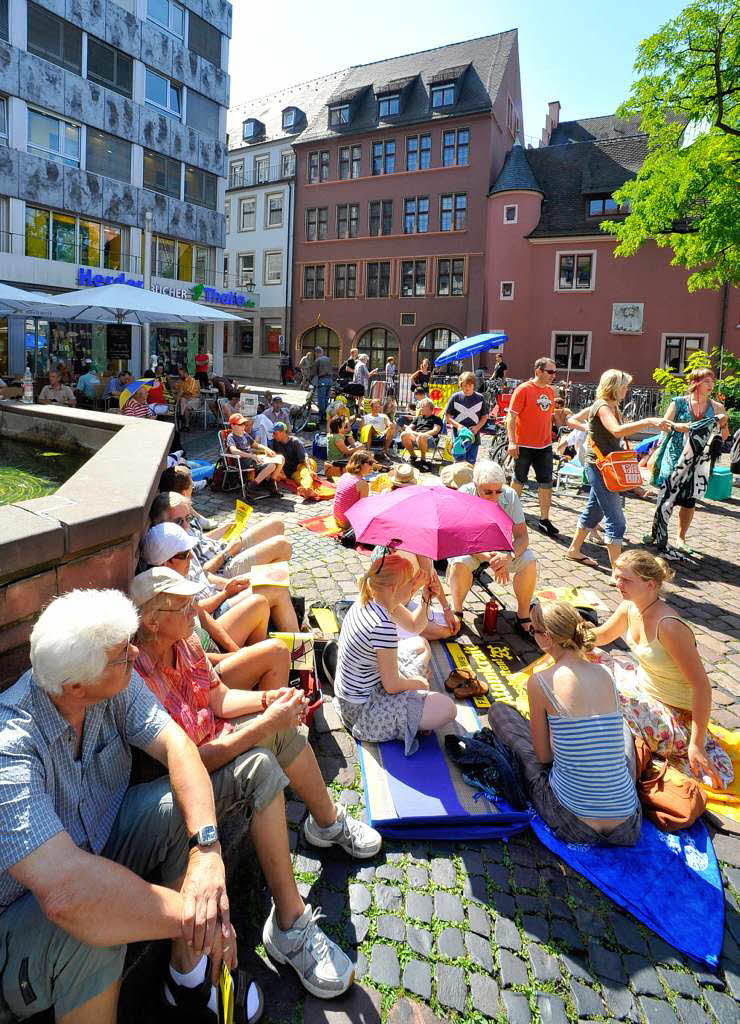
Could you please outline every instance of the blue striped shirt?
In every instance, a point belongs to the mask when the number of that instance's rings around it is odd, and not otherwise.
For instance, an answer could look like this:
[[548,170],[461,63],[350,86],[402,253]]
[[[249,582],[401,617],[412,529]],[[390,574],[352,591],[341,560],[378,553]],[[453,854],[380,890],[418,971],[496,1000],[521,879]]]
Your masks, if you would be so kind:
[[353,604],[346,615],[341,628],[335,684],[335,695],[348,702],[359,704],[366,701],[375,687],[381,684],[377,660],[377,649],[398,649],[398,631],[396,623],[390,618],[385,608],[375,601],[363,606],[358,599]]

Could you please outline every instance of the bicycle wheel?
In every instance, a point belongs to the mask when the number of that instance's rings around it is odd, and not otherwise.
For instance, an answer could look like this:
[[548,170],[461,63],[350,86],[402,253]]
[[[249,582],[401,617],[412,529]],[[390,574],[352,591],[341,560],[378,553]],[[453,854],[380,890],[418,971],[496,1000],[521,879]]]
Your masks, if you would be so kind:
[[500,441],[494,443],[491,447],[489,457],[503,468],[508,482],[510,482],[514,471],[514,459],[508,452],[508,439],[505,438]]
[[305,404],[303,406],[291,414],[291,419],[292,429],[294,433],[299,433],[304,430],[309,420],[311,413],[311,409],[309,405]]

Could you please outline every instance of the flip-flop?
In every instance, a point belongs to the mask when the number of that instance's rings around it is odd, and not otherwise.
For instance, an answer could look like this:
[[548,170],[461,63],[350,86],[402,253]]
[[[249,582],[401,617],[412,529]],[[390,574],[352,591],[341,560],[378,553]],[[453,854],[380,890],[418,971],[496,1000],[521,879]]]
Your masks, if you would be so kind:
[[476,680],[476,677],[470,669],[463,668],[459,668],[451,671],[444,683],[445,688],[450,692],[454,692],[460,687],[465,686]]
[[489,687],[486,682],[475,677],[468,685],[463,685],[457,688],[453,692],[454,699],[465,699],[471,697],[486,695],[489,691]]
[[599,565],[596,560],[588,556],[581,554],[578,556],[566,553],[566,558],[580,564],[595,568]]

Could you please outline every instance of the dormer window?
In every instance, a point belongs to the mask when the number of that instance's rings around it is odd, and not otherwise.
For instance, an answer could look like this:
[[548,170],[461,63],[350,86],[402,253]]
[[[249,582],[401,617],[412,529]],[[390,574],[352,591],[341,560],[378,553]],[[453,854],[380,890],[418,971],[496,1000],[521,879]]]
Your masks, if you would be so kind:
[[438,109],[454,105],[455,101],[455,87],[454,83],[446,83],[442,84],[437,84],[431,87],[431,95],[432,109]]
[[264,123],[255,118],[249,118],[243,122],[243,140],[249,142],[254,141],[264,135],[265,129]]
[[378,113],[380,118],[386,118],[398,115],[400,112],[400,94],[391,94],[380,97],[378,101]]
[[350,121],[350,107],[348,103],[334,106],[329,109],[329,127],[340,127],[348,125]]
[[588,217],[615,216],[626,216],[630,211],[630,205],[628,201],[620,206],[611,196],[600,196],[588,200]]
[[289,129],[294,126],[296,117],[296,112],[294,108],[289,108],[282,112],[282,125],[283,129]]

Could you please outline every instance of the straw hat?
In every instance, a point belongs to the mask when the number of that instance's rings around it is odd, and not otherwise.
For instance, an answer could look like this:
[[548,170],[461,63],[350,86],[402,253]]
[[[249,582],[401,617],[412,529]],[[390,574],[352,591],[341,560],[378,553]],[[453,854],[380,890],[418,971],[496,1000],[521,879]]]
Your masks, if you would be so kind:
[[392,484],[395,488],[418,484],[418,477],[414,467],[406,463],[400,463],[394,467],[393,471],[389,475]]
[[461,462],[460,463],[450,464],[443,467],[440,473],[440,479],[445,486],[456,489],[472,481],[473,477],[473,468],[469,463]]

